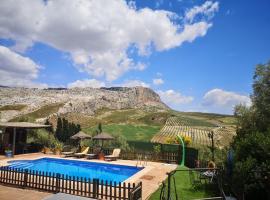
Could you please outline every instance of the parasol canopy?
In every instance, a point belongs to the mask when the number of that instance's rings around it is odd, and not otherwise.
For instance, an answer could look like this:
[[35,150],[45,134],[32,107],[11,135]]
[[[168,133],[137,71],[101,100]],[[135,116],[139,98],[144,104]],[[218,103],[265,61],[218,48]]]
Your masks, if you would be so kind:
[[93,137],[93,140],[112,140],[115,138],[113,137],[109,134],[107,133],[103,133],[103,132]]
[[91,139],[91,136],[81,131],[79,131],[79,132],[72,136],[71,135],[71,139]]

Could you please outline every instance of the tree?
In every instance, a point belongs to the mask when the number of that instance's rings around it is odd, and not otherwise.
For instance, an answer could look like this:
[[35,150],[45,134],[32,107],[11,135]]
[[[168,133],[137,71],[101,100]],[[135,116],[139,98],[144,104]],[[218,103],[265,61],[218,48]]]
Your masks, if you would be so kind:
[[259,64],[256,68],[256,70],[253,79],[254,79],[253,88],[253,94],[252,98],[254,106],[256,110],[256,125],[259,131],[265,132],[266,131],[270,128],[270,60],[267,64],[263,65]]
[[48,121],[50,120],[46,119],[45,124],[45,125],[49,125],[51,126],[46,128],[46,129],[49,133],[53,133],[53,131],[52,124]]
[[63,131],[62,138],[62,142],[66,142],[68,138],[69,134],[69,125],[68,120],[67,120],[64,118],[62,119],[63,123]]
[[60,118],[57,119],[57,124],[56,128],[55,137],[60,141],[62,141],[63,127],[62,119]]
[[270,179],[269,175],[270,167],[270,63],[263,65],[258,65],[255,70],[253,88],[252,103],[252,107],[246,107],[242,105],[237,106],[235,110],[235,115],[238,120],[237,129],[237,133],[231,145],[234,152],[234,163],[232,179],[232,187],[237,194],[239,199],[270,199],[270,194],[269,190],[270,186]]
[[57,121],[56,133],[55,135],[57,139],[61,142],[66,143],[73,143],[71,142],[70,141],[70,137],[77,133],[81,130],[81,128],[79,124],[75,124],[71,122],[68,122],[68,120],[64,118],[58,118]]
[[98,129],[99,133],[102,133],[102,124],[100,122],[98,125]]

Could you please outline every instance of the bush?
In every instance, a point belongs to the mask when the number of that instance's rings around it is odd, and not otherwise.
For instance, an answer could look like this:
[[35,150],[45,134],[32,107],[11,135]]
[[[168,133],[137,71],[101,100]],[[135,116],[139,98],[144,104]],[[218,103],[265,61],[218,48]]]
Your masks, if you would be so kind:
[[[179,142],[180,142],[178,137],[176,136],[174,137],[167,137],[166,142],[166,143],[171,144],[179,144]],[[183,136],[181,135],[182,138],[186,146],[189,146],[190,145],[192,141],[191,137],[187,136]]]
[[257,65],[254,77],[252,101],[252,107],[238,106],[236,107],[235,112],[238,122],[237,127],[237,134],[231,146],[234,152],[234,163],[231,181],[234,190],[240,199],[270,199],[269,183],[270,177],[269,173],[270,169],[270,80],[270,62],[264,65]]
[[47,131],[43,129],[39,129],[37,130],[31,131],[29,140],[34,143],[39,144],[43,147],[54,148],[54,146],[57,141],[53,134],[52,134]]

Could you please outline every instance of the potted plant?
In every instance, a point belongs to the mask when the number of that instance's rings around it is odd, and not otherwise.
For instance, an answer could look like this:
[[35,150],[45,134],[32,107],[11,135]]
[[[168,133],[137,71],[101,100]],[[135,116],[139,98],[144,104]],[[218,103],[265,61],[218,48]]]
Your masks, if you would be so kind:
[[43,151],[44,154],[49,154],[51,151],[49,147],[44,146]]
[[161,152],[161,145],[157,145],[153,146],[155,160],[158,161],[159,160],[159,156]]
[[13,157],[13,153],[11,147],[13,146],[10,144],[9,143],[5,149],[5,156],[11,158],[9,157]]
[[54,151],[55,155],[60,155],[63,149],[63,144],[61,142],[57,141],[56,143],[55,141],[54,147]]

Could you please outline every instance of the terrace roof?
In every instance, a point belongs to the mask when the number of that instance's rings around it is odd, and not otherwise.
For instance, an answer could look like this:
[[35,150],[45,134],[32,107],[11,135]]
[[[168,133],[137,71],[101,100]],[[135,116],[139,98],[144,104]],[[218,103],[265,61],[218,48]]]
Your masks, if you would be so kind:
[[46,125],[33,123],[27,122],[0,122],[0,127],[9,128],[24,128],[33,129],[44,128],[52,126],[50,125]]

